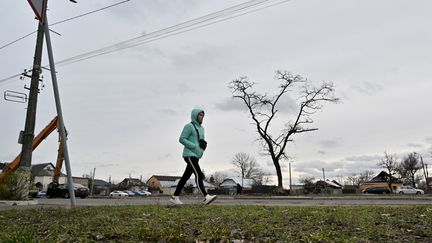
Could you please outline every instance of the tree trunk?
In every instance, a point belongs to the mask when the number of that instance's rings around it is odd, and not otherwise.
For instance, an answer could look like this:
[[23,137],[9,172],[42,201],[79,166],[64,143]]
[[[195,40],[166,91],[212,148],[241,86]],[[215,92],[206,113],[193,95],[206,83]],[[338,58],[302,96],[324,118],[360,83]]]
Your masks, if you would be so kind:
[[278,186],[281,190],[283,187],[282,181],[282,177],[281,168],[279,162],[276,158],[272,158],[273,160],[273,162],[275,166],[278,179]]

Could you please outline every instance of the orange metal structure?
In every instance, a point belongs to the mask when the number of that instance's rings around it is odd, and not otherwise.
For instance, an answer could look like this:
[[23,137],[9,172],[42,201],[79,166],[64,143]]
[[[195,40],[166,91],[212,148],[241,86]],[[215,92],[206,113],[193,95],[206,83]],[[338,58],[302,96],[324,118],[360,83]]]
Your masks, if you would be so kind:
[[[32,148],[33,151],[37,148],[40,143],[46,138],[57,128],[58,128],[58,117],[56,116],[37,136],[33,139]],[[61,172],[61,169],[64,158],[64,153],[63,144],[59,137],[59,147],[57,160],[54,174],[53,179],[53,181],[57,182]],[[19,167],[21,160],[21,154],[19,154],[13,161],[8,164],[3,168],[3,172],[0,173],[0,183],[6,176],[6,175],[14,171]]]

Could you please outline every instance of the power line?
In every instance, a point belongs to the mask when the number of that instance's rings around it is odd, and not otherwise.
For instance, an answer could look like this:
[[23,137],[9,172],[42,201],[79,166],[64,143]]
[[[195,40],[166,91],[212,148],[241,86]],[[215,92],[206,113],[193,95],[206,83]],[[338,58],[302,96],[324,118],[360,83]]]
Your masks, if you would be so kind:
[[[254,0],[241,4],[210,14],[166,28],[124,41],[102,48],[59,61],[57,64],[61,65],[65,65],[89,59],[99,56],[122,50],[134,47],[182,33],[197,29],[234,18],[254,12],[270,7],[284,3],[291,0],[285,0],[274,3],[274,0]],[[272,4],[250,10],[248,9],[270,2]],[[237,14],[236,13],[247,10],[248,10],[248,11]]]
[[[66,65],[78,62],[114,52],[130,48],[165,38],[187,32],[234,18],[284,3],[291,0],[252,0],[247,2],[237,5],[191,20],[177,24],[176,25],[146,34],[99,49],[74,56],[60,61],[55,64],[59,65]],[[19,76],[21,74],[17,74],[7,78],[0,80],[0,83]],[[262,5],[267,4],[269,5],[262,6]]]
[[[66,22],[79,18],[107,9],[130,1],[132,0],[125,0],[99,9],[98,9],[73,17],[63,20],[59,21],[49,25],[50,26],[52,26]],[[0,50],[9,46],[37,32],[38,31],[34,31],[17,39],[2,46],[0,46]]]
[[85,13],[77,16],[73,17],[60,21],[56,22],[52,24],[49,25],[52,26],[66,22],[70,21],[71,20],[86,16],[87,15],[89,15],[103,10],[119,5],[130,1],[132,0],[125,0],[121,2],[120,2],[110,5],[107,6],[102,8]]

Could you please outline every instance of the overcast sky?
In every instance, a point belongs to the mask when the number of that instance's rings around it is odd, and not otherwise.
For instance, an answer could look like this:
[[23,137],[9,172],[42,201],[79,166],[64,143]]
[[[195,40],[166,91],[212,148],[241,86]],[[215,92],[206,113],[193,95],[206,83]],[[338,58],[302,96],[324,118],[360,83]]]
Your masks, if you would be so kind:
[[[380,168],[376,165],[386,151],[401,158],[410,152],[420,152],[426,163],[431,164],[432,120],[430,96],[432,84],[429,80],[432,75],[432,26],[432,1],[374,0],[293,0],[225,21],[120,51],[67,65],[57,66],[60,92],[66,127],[69,132],[68,144],[73,175],[80,176],[96,169],[96,177],[107,181],[109,177],[118,182],[129,175],[146,179],[154,174],[180,176],[186,166],[181,157],[182,147],[178,142],[178,137],[185,123],[189,122],[191,109],[198,107],[206,111],[204,125],[209,146],[200,163],[207,176],[219,170],[229,174],[233,168],[230,162],[236,153],[245,152],[254,156],[265,171],[274,175],[275,171],[270,158],[261,155],[257,135],[243,106],[233,100],[227,83],[244,75],[257,84],[256,88],[261,92],[274,92],[278,83],[273,79],[275,70],[286,70],[309,79],[315,84],[331,80],[336,86],[336,95],[343,100],[340,104],[326,104],[324,109],[313,117],[318,131],[296,136],[285,152],[292,157],[293,183],[304,177],[321,178],[324,167],[327,179],[347,176],[367,170],[379,172]],[[237,0],[222,1],[212,0],[139,1],[133,0],[115,7],[50,27],[62,36],[51,33],[55,61],[59,61],[162,29],[245,2]],[[26,104],[7,102],[1,99],[0,162],[11,161],[22,149],[17,142],[19,131],[24,129]],[[37,22],[27,1],[1,1],[2,32],[0,39],[1,46],[37,29]],[[36,34],[0,50],[0,80],[16,74],[32,66]],[[111,0],[80,1],[76,4],[50,0],[48,14],[49,22],[53,23],[119,2]],[[50,74],[44,70],[44,89],[40,92],[37,113],[36,134],[56,115]],[[53,133],[33,154],[33,164],[55,161],[57,154],[57,134]],[[0,92],[8,90],[27,93],[23,85],[29,86],[29,79],[14,78],[0,83]],[[288,120],[290,113],[287,104],[296,97],[287,95],[282,101],[279,125]],[[288,186],[287,162],[281,162],[284,166],[284,185]],[[46,66],[49,62],[45,53],[43,62]],[[276,131],[284,128],[275,126]]]

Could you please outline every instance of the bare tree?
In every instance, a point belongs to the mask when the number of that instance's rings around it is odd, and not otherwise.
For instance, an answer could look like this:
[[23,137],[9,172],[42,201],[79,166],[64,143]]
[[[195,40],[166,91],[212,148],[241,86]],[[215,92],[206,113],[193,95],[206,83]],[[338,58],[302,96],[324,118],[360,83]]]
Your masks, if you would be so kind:
[[388,152],[384,152],[384,158],[382,158],[380,162],[377,163],[377,165],[382,167],[382,168],[386,169],[387,176],[386,181],[387,179],[388,185],[390,190],[393,191],[392,186],[393,182],[397,181],[396,180],[395,176],[398,171],[398,163],[396,157],[396,155],[390,155],[386,153]]
[[259,166],[254,157],[246,153],[241,152],[236,154],[235,155],[231,162],[235,167],[237,172],[238,172],[242,179],[242,185],[240,186],[243,186],[243,180],[244,178],[248,178],[253,179],[255,185],[256,184],[262,184],[265,174]]
[[303,178],[300,178],[300,183],[303,184],[304,193],[306,194],[315,192],[316,184],[317,183],[314,183],[315,178],[313,177],[307,177]]
[[222,172],[220,172],[216,171],[215,173],[210,176],[209,181],[211,183],[213,183],[217,185],[221,184],[224,180],[228,178],[228,175]]
[[399,165],[397,169],[398,173],[400,174],[402,179],[406,179],[406,181],[414,187],[416,187],[416,182],[417,182],[416,178],[416,174],[422,167],[417,153],[409,153],[402,161]]
[[374,173],[374,172],[370,170],[366,170],[364,171],[357,175],[358,174],[353,174],[352,176],[348,176],[348,180],[352,185],[356,185],[358,186],[362,183],[370,180],[372,177]]
[[[267,93],[260,94],[253,90],[255,83],[249,81],[246,77],[242,77],[231,82],[229,86],[233,93],[233,97],[242,100],[246,106],[257,132],[258,132],[262,147],[266,154],[271,156],[272,161],[275,167],[278,180],[278,187],[282,189],[282,174],[280,162],[288,157],[285,151],[288,142],[293,141],[291,137],[295,134],[319,130],[310,126],[313,122],[311,115],[322,109],[325,102],[337,102],[338,100],[334,95],[334,85],[329,82],[324,82],[318,87],[314,87],[305,79],[300,76],[294,76],[290,73],[286,71],[276,71],[276,80],[280,81],[279,90],[275,95],[270,97]],[[297,90],[298,109],[294,113],[294,118],[286,123],[278,134],[270,134],[270,128],[272,122],[276,119],[278,112],[279,102],[283,95],[292,90]]]

